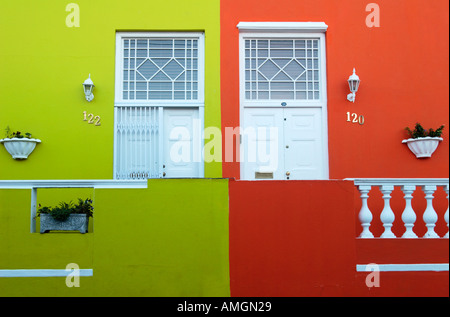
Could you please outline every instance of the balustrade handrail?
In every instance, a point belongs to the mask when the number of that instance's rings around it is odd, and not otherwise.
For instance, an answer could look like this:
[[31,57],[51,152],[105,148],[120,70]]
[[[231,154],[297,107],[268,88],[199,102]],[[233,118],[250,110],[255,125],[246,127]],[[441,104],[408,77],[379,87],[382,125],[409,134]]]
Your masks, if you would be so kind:
[[427,185],[444,186],[449,186],[449,178],[346,178],[345,180],[353,181],[356,186],[361,185],[370,185],[374,186],[389,185],[395,185],[399,186],[404,185],[410,185],[423,186]]
[[[413,230],[417,217],[411,202],[413,197],[412,195],[419,186],[425,194],[427,205],[423,215],[423,219],[427,227],[427,231],[423,238],[441,238],[435,231],[435,227],[438,220],[438,216],[433,206],[433,195],[438,187],[442,187],[447,194],[447,200],[449,197],[449,178],[359,178],[351,179],[347,179],[352,181],[361,193],[362,206],[359,213],[359,218],[363,230],[359,238],[374,238],[373,234],[370,230],[371,223],[373,219],[373,215],[367,203],[372,187],[379,187],[383,195],[384,204],[384,208],[380,215],[380,219],[383,224],[384,231],[380,238],[397,238],[392,231],[392,227],[395,220],[395,215],[390,206],[391,194],[395,187],[400,187],[404,194],[404,198],[406,203],[402,215],[402,220],[405,226],[406,230],[401,238],[419,238]],[[444,218],[449,228],[449,210],[447,207]],[[449,238],[448,230],[446,234],[443,238]]]

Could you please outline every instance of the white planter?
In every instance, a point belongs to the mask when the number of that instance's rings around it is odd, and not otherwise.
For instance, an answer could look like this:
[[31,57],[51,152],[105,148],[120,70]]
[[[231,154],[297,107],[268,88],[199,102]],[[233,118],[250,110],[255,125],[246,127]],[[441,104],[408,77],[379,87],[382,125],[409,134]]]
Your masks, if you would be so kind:
[[41,140],[37,139],[19,138],[6,138],[0,140],[0,142],[4,145],[6,150],[10,153],[13,159],[19,160],[23,159],[27,159],[32,152],[35,148],[37,143],[41,143]]
[[437,137],[426,137],[424,138],[418,138],[412,139],[414,138],[407,139],[402,141],[402,143],[406,143],[411,151],[415,154],[417,158],[429,158],[434,152],[443,138]]

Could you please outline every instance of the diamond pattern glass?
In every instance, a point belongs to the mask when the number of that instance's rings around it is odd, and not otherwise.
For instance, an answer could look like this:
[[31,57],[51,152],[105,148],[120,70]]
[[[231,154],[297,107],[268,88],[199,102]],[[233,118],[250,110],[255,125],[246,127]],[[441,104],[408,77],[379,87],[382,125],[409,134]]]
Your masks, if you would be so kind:
[[130,38],[125,38],[123,45],[123,100],[198,100],[198,40],[192,39]]
[[245,39],[245,100],[320,100],[320,80],[319,39]]

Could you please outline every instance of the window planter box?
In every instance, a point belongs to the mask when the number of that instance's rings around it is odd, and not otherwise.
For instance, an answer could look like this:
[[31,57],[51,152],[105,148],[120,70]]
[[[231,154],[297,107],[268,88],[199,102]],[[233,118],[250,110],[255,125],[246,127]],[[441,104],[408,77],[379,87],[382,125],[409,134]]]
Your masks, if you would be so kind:
[[407,144],[410,150],[415,154],[417,158],[427,158],[431,157],[434,152],[437,148],[439,144],[443,139],[439,137],[427,137],[423,138],[413,138],[407,139],[402,141],[402,143]]
[[45,233],[51,231],[78,231],[83,234],[88,231],[89,216],[85,214],[72,214],[64,221],[59,221],[54,219],[50,214],[46,214],[42,213],[40,216],[40,233]]
[[14,160],[22,160],[27,159],[30,154],[32,153],[35,148],[37,143],[41,143],[41,140],[37,139],[19,138],[6,138],[0,140],[0,143],[4,143],[3,144]]

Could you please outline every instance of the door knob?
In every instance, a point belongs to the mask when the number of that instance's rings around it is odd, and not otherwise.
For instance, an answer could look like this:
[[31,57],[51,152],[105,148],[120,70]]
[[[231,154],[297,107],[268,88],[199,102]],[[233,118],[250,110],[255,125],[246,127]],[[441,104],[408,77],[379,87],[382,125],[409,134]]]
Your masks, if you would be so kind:
[[166,176],[166,174],[164,171],[162,175],[164,176],[162,177]]
[[290,176],[290,172],[286,172],[286,176]]

